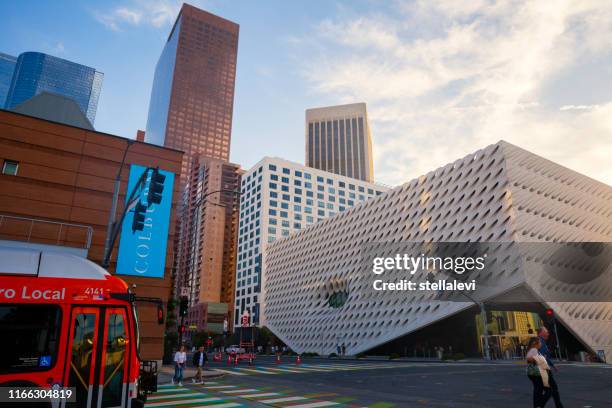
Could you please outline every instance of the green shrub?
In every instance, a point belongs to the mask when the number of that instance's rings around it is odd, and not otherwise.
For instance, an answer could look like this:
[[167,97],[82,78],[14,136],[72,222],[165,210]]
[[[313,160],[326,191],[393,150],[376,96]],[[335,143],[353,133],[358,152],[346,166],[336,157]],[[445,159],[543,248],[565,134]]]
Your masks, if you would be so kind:
[[336,353],[333,353],[329,354],[328,358],[336,358],[338,357]]
[[464,353],[460,353],[454,353],[451,358],[456,361],[457,360],[461,360],[465,359],[465,357]]
[[362,358],[366,357],[366,354],[364,352],[361,352],[357,354],[356,357],[356,358],[360,359],[358,358]]
[[390,360],[399,358],[401,356],[397,353],[391,353],[389,357]]

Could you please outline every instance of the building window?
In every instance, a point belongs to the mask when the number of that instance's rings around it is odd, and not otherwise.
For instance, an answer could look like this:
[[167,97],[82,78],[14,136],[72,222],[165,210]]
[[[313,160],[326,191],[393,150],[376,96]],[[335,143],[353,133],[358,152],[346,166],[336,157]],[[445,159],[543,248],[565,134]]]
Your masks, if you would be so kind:
[[276,171],[277,167],[276,169],[276,165],[270,164],[269,166],[269,170],[274,171]]
[[19,163],[15,161],[5,160],[3,165],[2,174],[16,176],[18,172],[18,169]]

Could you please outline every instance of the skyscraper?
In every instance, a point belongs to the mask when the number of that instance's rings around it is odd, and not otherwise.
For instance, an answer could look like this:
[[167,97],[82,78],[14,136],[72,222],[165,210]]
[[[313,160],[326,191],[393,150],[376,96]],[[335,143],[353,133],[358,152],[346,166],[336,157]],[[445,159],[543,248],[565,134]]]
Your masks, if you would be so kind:
[[373,164],[371,134],[365,102],[352,104],[309,109],[306,110],[306,166],[315,168],[369,182],[373,182]]
[[189,312],[188,321],[200,330],[220,333],[223,329],[222,324],[225,317],[233,311],[235,278],[239,196],[236,192],[240,189],[240,179],[242,171],[238,165],[196,154],[193,160],[190,173],[187,178],[183,204],[181,228],[177,258],[177,271],[175,283],[176,295],[186,294],[189,299]]
[[4,108],[6,100],[11,83],[15,66],[18,58],[0,52],[0,108]]
[[229,160],[230,145],[239,27],[237,24],[184,3],[156,66],[145,137],[148,142],[185,151],[183,166],[185,171],[190,164],[192,155],[202,153],[208,157]]
[[18,57],[4,108],[9,109],[43,92],[58,94],[73,99],[92,124],[94,123],[97,109],[97,105],[103,78],[103,74],[93,68],[39,52],[25,52]]

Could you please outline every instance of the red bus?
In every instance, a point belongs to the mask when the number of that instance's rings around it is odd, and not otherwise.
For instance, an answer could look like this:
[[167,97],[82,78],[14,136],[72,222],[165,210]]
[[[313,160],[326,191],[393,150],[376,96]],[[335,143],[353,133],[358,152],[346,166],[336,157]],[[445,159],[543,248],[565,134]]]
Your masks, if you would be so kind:
[[[76,402],[61,401],[60,407],[143,407],[148,392],[157,391],[157,363],[142,361],[139,357],[139,331],[135,303],[139,300],[124,281],[84,258],[64,253],[17,248],[0,247],[0,387],[35,387],[44,389],[75,388]],[[158,322],[163,323],[163,310],[158,299]]]

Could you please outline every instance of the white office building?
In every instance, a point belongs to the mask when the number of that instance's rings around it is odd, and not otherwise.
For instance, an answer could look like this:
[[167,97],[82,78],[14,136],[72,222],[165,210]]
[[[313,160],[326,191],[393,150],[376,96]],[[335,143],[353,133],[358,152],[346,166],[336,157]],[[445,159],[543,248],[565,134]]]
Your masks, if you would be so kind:
[[249,313],[251,323],[261,326],[263,319],[260,312],[264,252],[267,244],[287,236],[312,224],[342,212],[349,208],[387,191],[388,187],[316,169],[278,158],[265,157],[242,176],[236,279],[236,296],[234,324],[237,325],[245,310]]

